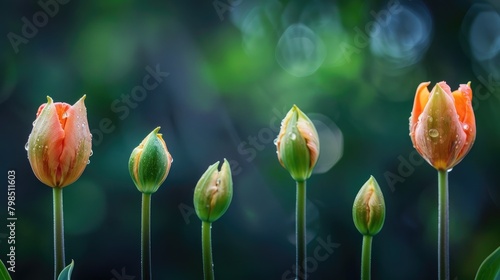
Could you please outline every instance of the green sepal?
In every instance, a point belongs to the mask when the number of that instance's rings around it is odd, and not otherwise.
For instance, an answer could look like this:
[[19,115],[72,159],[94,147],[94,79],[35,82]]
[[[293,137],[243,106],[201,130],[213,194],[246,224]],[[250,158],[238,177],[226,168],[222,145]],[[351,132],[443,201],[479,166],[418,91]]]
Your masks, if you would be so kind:
[[293,179],[297,181],[303,181],[309,178],[312,172],[310,165],[310,154],[305,140],[300,133],[297,127],[298,114],[294,114],[291,119],[288,126],[286,127],[284,139],[281,148],[282,160],[285,167],[289,172]]
[[13,279],[11,278],[9,273],[7,269],[2,260],[0,260],[0,280],[9,280]]
[[62,270],[58,277],[58,280],[70,280],[71,278],[72,271],[74,266],[74,262],[72,259],[71,263]]
[[500,280],[500,246],[483,261],[478,270],[476,275],[475,280]]

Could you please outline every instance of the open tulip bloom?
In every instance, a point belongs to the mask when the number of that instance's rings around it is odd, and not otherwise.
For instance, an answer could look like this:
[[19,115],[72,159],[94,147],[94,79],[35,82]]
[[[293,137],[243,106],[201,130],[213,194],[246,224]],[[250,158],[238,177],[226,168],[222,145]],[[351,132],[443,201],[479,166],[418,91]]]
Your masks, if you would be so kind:
[[435,85],[430,93],[427,88],[430,82],[424,82],[418,86],[410,119],[410,137],[415,148],[424,159],[438,171],[439,214],[438,219],[438,273],[439,279],[449,279],[449,249],[448,172],[461,161],[470,150],[476,137],[476,127],[474,114],[472,106],[472,91],[469,83],[460,85],[458,90],[451,92],[450,88],[444,81]]
[[35,175],[41,182],[53,189],[54,236],[55,280],[65,266],[64,245],[64,226],[62,189],[76,181],[84,171],[91,155],[91,136],[88,125],[86,108],[84,104],[85,95],[73,105],[60,102],[54,103],[51,97],[47,97],[48,102],[39,107],[31,134],[25,147],[27,151],[30,164]]

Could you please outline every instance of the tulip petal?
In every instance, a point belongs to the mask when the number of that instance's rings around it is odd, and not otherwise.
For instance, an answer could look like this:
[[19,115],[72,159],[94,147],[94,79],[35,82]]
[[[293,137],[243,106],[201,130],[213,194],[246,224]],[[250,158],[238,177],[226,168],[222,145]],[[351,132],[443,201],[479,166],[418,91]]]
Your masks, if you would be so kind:
[[471,147],[475,137],[475,122],[473,110],[471,104],[472,92],[469,85],[461,85],[460,88],[452,93],[450,88],[444,81],[436,84],[427,97],[427,87],[428,83],[421,83],[418,87],[410,120],[410,136],[414,146],[419,153],[435,168],[439,170],[447,170],[453,167],[460,162]]
[[61,125],[64,129],[64,140],[62,144],[62,152],[59,159],[60,164],[59,168],[62,175],[60,179],[61,187],[67,186],[77,180],[83,172],[89,159],[91,151],[91,140],[90,131],[88,125],[86,109],[84,102],[86,96],[85,95],[73,105],[68,108],[61,108],[58,110],[58,114]]
[[416,91],[414,102],[414,105],[411,113],[410,120],[410,133],[413,143],[414,141],[414,131],[419,117],[423,111],[429,99],[430,94],[428,90],[428,86],[431,82],[421,82]]
[[59,122],[56,106],[51,98],[47,96],[48,102],[40,107],[37,113],[37,117],[35,121],[33,129],[28,140],[28,145],[29,149],[28,154],[29,160],[33,170],[38,179],[48,186],[54,187],[58,186],[58,174],[60,177],[60,172],[58,172],[59,160],[62,150],[62,145],[64,137],[64,132]]
[[472,106],[472,91],[470,87],[470,82],[467,84],[461,84],[458,90],[454,91],[453,94],[455,101],[455,106],[457,109],[457,113],[462,124],[462,128],[466,135],[464,145],[461,149],[459,154],[459,158],[455,164],[458,164],[461,159],[470,151],[475,140],[476,133],[476,129],[475,118]]

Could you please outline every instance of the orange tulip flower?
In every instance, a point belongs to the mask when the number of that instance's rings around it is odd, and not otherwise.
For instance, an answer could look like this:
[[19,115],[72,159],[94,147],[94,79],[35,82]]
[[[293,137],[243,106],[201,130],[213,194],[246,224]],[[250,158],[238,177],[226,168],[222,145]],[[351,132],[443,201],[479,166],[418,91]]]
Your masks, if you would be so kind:
[[430,93],[427,88],[430,82],[423,82],[418,86],[410,119],[410,136],[414,146],[423,158],[431,165],[438,170],[449,170],[459,163],[471,149],[476,135],[476,129],[474,113],[472,107],[472,91],[470,87],[470,81],[467,85],[461,84],[458,90],[451,92],[450,88],[445,82],[441,82],[435,85]]
[[25,148],[27,149],[29,162],[37,178],[46,185],[56,188],[62,188],[76,181],[83,172],[89,160],[91,153],[91,136],[88,125],[86,109],[84,103],[85,95],[72,106],[66,103],[59,102],[55,103],[47,96],[48,102],[40,106],[36,115],[36,119],[33,124],[33,128]]

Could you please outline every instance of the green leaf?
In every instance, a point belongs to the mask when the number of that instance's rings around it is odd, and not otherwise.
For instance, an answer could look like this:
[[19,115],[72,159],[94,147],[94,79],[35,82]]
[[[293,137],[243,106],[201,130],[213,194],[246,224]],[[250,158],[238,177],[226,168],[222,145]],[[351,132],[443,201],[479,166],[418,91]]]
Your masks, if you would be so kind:
[[72,259],[72,262],[62,270],[58,278],[58,280],[70,280],[71,278],[71,274],[74,266],[74,262]]
[[7,269],[4,264],[2,260],[0,260],[0,280],[11,280],[10,274],[8,273]]
[[495,251],[486,258],[480,266],[476,275],[475,280],[500,280],[500,245]]

